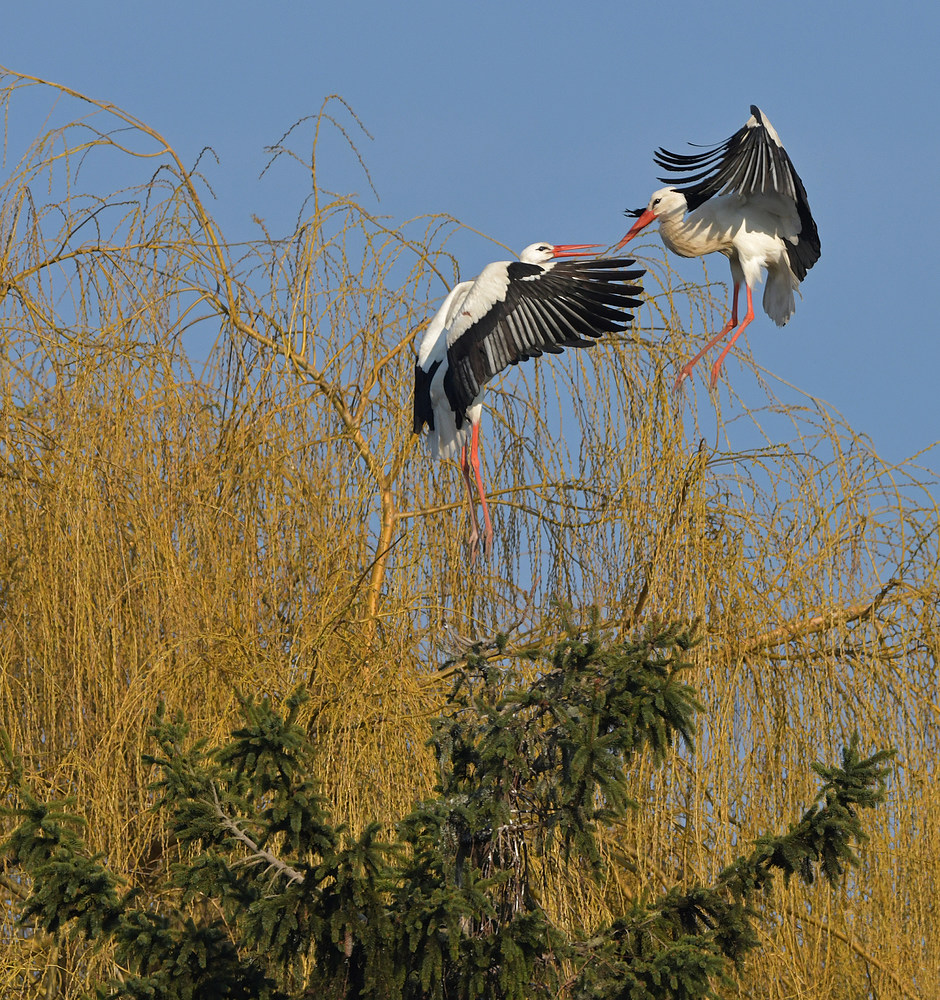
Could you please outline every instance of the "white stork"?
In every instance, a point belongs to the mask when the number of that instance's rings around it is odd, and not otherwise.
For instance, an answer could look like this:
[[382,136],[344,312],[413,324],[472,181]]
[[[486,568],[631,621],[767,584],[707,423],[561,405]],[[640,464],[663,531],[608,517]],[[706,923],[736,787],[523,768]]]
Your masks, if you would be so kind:
[[643,269],[629,270],[635,262],[629,258],[600,258],[574,261],[559,259],[582,256],[595,245],[553,245],[542,241],[525,248],[518,261],[490,263],[475,280],[461,282],[449,293],[421,339],[415,368],[414,433],[428,427],[427,443],[433,458],[455,458],[458,450],[471,513],[470,564],[477,559],[479,537],[470,472],[472,466],[485,523],[484,554],[490,556],[493,531],[480,470],[479,435],[483,387],[506,367],[547,353],[558,354],[565,347],[587,347],[605,332],[622,331],[633,318],[626,310],[639,304],[640,285],[631,283],[643,276]]
[[[674,387],[678,388],[702,355],[730,333],[735,331],[712,368],[710,383],[714,389],[723,361],[737,339],[753,318],[752,287],[760,282],[762,267],[768,271],[763,300],[764,309],[779,327],[784,325],[795,310],[794,292],[820,255],[820,242],[802,182],[771,123],[755,104],[745,125],[725,141],[699,154],[681,155],[660,148],[653,157],[664,170],[688,175],[674,179],[677,185],[654,191],[647,208],[626,212],[638,219],[616,247],[620,249],[649,223],[659,220],[661,239],[668,249],[686,258],[718,251],[729,257],[733,283],[732,313],[727,325],[680,371]],[[746,286],[747,312],[738,326],[738,295],[742,280]]]

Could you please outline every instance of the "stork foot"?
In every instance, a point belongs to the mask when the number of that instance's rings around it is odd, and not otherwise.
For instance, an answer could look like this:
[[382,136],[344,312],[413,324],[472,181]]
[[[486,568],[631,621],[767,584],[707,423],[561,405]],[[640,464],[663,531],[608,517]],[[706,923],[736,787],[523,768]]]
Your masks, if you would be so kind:
[[[476,565],[479,556],[480,540],[480,534],[475,523],[474,528],[469,538],[469,566],[472,567]],[[486,551],[485,543],[484,545],[484,551]]]
[[673,391],[677,393],[684,388],[684,384],[685,380],[691,378],[691,374],[694,366],[694,362],[685,365],[680,371],[673,385]]

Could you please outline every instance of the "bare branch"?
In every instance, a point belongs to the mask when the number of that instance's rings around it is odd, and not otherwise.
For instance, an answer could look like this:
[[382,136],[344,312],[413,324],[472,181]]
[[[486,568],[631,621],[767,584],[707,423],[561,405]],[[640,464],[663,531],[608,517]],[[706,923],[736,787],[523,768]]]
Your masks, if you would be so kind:
[[214,810],[222,826],[247,848],[253,857],[246,862],[250,864],[266,864],[268,870],[274,870],[288,879],[288,885],[294,882],[303,882],[305,878],[304,874],[287,864],[267,850],[259,847],[222,809],[214,784],[212,788]]
[[863,618],[873,616],[892,589],[896,588],[901,581],[892,578],[873,598],[847,606],[831,609],[822,614],[801,621],[789,623],[758,636],[747,642],[743,648],[742,653],[750,653],[822,631],[840,624],[844,625]]

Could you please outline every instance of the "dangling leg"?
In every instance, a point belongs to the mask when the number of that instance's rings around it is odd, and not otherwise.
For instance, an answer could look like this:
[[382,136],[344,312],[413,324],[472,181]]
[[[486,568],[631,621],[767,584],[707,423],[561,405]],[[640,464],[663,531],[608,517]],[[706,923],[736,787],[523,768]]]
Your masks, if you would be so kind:
[[713,390],[716,386],[718,377],[723,361],[733,346],[735,342],[754,317],[752,301],[752,291],[750,285],[746,286],[747,306],[747,311],[745,316],[740,325],[733,335],[713,366],[710,381],[710,385]]
[[488,559],[492,551],[493,537],[493,529],[480,470],[479,447],[479,423],[474,421],[472,427],[470,462],[474,471],[478,493],[481,503],[485,525],[484,538],[484,555]]
[[[684,380],[689,377],[695,365],[707,351],[729,334],[737,324],[738,299],[740,283],[736,282],[733,289],[732,310],[731,317],[720,332],[707,343],[681,370],[674,384],[674,391],[678,390]],[[750,302],[750,287],[747,291],[749,304]]]
[[461,449],[460,464],[467,495],[470,519],[472,527],[469,541],[470,547],[470,566],[476,562],[479,541],[479,533],[475,508],[475,498],[474,491],[470,476],[470,468],[467,455],[467,447],[465,443]]

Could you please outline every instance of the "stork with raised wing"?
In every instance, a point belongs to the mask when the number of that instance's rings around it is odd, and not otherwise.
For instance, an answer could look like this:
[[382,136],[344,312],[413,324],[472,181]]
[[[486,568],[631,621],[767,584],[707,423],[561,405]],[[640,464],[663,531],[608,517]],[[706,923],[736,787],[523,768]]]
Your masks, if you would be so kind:
[[[673,180],[673,185],[654,192],[646,208],[627,212],[638,219],[616,247],[618,251],[651,222],[659,221],[662,241],[669,250],[688,258],[718,251],[729,258],[733,283],[732,316],[720,331],[681,369],[674,386],[678,388],[704,354],[728,335],[733,334],[712,368],[710,383],[714,389],[723,361],[742,332],[753,319],[752,288],[761,281],[762,268],[768,271],[762,306],[778,326],[784,326],[795,310],[794,293],[820,255],[820,240],[802,182],[769,119],[753,104],[749,120],[727,140],[698,154],[675,154],[661,148],[654,155],[656,164],[668,171],[687,175]],[[746,287],[747,311],[738,324],[738,300],[741,283]]]
[[542,241],[525,248],[518,261],[490,263],[475,280],[460,282],[448,295],[429,324],[420,342],[415,370],[414,433],[428,427],[427,443],[434,458],[455,458],[458,452],[471,512],[470,563],[477,559],[480,536],[476,516],[471,467],[484,517],[484,553],[488,556],[492,550],[493,529],[480,469],[479,432],[484,386],[507,367],[549,353],[559,353],[566,347],[590,347],[603,333],[623,331],[633,318],[626,310],[638,306],[641,287],[636,283],[645,271],[633,268],[635,261],[629,258],[598,258],[574,261],[565,258],[582,257],[596,245],[554,245]]

